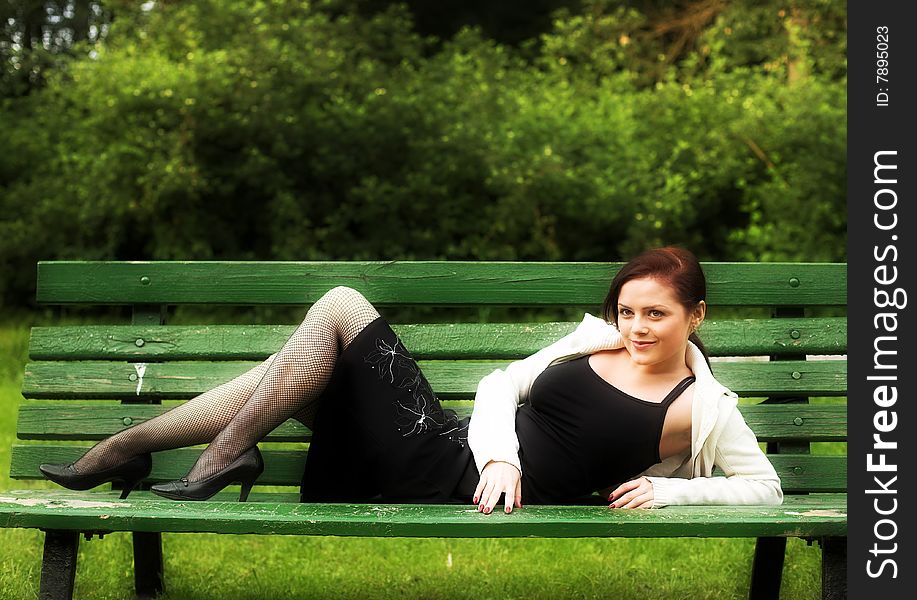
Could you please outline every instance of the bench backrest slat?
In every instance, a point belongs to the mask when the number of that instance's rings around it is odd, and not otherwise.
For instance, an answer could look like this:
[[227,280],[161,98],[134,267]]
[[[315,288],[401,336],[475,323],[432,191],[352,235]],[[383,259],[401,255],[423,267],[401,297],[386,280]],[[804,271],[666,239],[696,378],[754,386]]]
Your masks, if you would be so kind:
[[[38,263],[37,298],[40,303],[135,304],[310,304],[335,285],[347,285],[360,290],[377,305],[463,305],[564,306],[593,305],[602,301],[612,279],[623,263],[489,262],[449,261],[277,262],[164,261],[160,262],[87,262],[57,261]],[[708,282],[708,304],[720,306],[835,305],[846,305],[846,264],[788,263],[702,263]]]
[[[846,487],[846,461],[844,456],[772,455],[771,460],[780,477],[784,490],[788,493],[804,491],[823,492],[833,492],[844,491]],[[45,462],[68,462],[77,459],[85,449],[79,447],[44,445],[18,446],[11,463],[11,476],[15,478],[35,478],[38,464]],[[307,454],[304,450],[278,450],[262,450],[265,462],[265,471],[259,478],[259,483],[266,485],[299,485]],[[185,475],[193,465],[200,453],[200,449],[182,448],[157,453],[151,478],[176,479]]]
[[[91,361],[81,361],[77,373],[72,362],[62,361],[31,362],[25,369],[22,392],[29,399],[111,399],[132,400],[141,395],[146,398],[165,399],[190,398],[229,380],[257,366],[256,362],[175,361],[145,364],[142,378],[137,374],[136,363]],[[818,361],[748,362],[713,362],[713,372],[719,381],[737,393],[747,396],[808,395],[844,395],[846,391],[846,362],[842,360]],[[417,361],[440,399],[460,399],[472,397],[480,379],[497,369],[507,367],[507,361]]]
[[[121,326],[91,326],[34,327],[30,342],[30,359],[35,360],[119,360],[142,361],[177,360],[262,360],[277,350],[295,330],[296,325]],[[391,324],[395,331],[417,359],[502,358],[513,359],[526,357],[574,330],[577,323],[465,323],[443,324]],[[705,320],[701,331],[704,344],[711,356],[739,356],[805,354],[842,354],[846,352],[847,327],[845,317],[821,318]]]
[[[170,409],[172,405],[127,404],[109,405],[75,401],[64,405],[27,403],[20,408],[18,423],[19,438],[31,440],[100,440],[113,434],[128,426],[148,420]],[[836,405],[740,405],[739,409],[760,442],[800,439],[815,441],[845,441],[847,432],[845,407]],[[305,442],[311,439],[311,431],[296,420],[289,419],[264,438],[268,442]],[[443,407],[455,410],[460,419],[472,414],[473,403],[469,401],[443,401]]]

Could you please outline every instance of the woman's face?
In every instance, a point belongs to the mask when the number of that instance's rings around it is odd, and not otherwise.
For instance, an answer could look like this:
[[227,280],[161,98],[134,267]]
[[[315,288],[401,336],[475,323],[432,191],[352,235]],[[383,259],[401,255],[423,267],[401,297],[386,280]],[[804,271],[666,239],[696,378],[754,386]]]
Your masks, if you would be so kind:
[[641,278],[628,281],[622,286],[618,300],[617,326],[624,339],[624,345],[633,363],[661,372],[677,369],[684,364],[687,341],[693,327],[699,324],[704,315],[705,304],[702,300],[695,311],[689,312],[676,298],[672,289],[664,283],[652,278]]

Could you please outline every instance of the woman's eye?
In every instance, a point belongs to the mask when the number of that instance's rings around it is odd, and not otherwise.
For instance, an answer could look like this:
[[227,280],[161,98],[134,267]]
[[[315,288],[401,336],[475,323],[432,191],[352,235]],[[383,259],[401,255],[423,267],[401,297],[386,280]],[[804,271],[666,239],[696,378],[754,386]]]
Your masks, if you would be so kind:
[[662,312],[657,310],[654,310],[650,313],[654,316],[661,317],[663,313]]

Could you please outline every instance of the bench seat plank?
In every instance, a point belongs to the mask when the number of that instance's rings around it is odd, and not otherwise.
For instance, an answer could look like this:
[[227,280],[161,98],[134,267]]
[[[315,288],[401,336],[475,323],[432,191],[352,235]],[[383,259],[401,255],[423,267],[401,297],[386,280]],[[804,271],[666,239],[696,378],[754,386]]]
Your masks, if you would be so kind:
[[0,527],[30,527],[98,531],[139,531],[409,537],[654,537],[843,536],[847,533],[846,495],[830,495],[797,502],[791,498],[782,506],[693,506],[667,507],[657,510],[616,510],[601,506],[527,506],[508,515],[498,511],[490,515],[479,514],[474,506],[419,504],[312,504],[270,501],[271,495],[252,494],[249,502],[240,503],[223,493],[207,502],[185,502],[165,500],[147,491],[133,492],[126,500],[119,500],[116,492],[76,492],[68,490],[18,490],[0,492]]
[[[295,330],[296,325],[223,325],[146,327],[121,325],[33,327],[30,341],[30,358],[34,360],[262,360],[278,350]],[[578,323],[551,322],[547,323],[498,323],[390,324],[415,358],[421,359],[468,358],[524,358],[574,330]],[[801,354],[842,354],[846,352],[847,324],[844,317],[816,318],[705,320],[702,335],[705,345],[712,356],[737,356]]]
[[[173,408],[173,404],[159,405],[128,403],[114,405],[85,401],[68,401],[53,403],[24,403],[19,407],[18,426],[18,439],[41,440],[100,440],[124,429],[155,417]],[[739,405],[739,409],[760,442],[804,439],[810,441],[845,441],[847,433],[846,420],[847,412],[846,405],[768,404],[754,405]],[[267,442],[308,442],[311,438],[311,431],[296,419],[289,419],[262,439]],[[473,409],[472,401],[443,401],[441,406],[454,410],[459,418],[470,416]]]
[[[179,399],[192,397],[228,381],[260,364],[252,362],[175,361],[163,363],[143,363],[142,381],[137,372],[139,363],[87,361],[41,361],[27,363],[21,388],[24,398],[39,399],[69,398],[78,399]],[[818,361],[742,362],[713,362],[713,372],[717,379],[736,393],[746,396],[813,395],[846,395],[847,360],[822,360]],[[505,368],[509,363],[505,361],[470,360],[460,361],[428,361],[417,361],[433,389],[441,399],[466,399],[473,396],[480,380],[495,370]]]

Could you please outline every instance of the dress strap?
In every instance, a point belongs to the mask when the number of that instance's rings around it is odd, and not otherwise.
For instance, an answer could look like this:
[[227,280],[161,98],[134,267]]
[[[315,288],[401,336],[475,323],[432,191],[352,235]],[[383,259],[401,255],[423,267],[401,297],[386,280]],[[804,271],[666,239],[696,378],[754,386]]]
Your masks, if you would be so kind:
[[661,403],[663,405],[667,405],[682,394],[686,388],[690,386],[695,381],[696,377],[692,375],[685,378],[665,397]]

